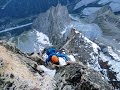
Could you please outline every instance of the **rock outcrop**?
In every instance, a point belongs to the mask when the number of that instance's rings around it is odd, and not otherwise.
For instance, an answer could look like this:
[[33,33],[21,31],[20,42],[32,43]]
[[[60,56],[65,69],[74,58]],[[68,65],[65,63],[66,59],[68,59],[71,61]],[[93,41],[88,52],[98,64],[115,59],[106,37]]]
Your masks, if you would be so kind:
[[99,73],[92,69],[89,69],[89,68],[85,66],[80,63],[78,63],[80,64],[77,63],[73,64],[66,66],[63,67],[58,69],[56,75],[55,74],[55,79],[57,82],[57,90],[113,90],[111,86],[107,83],[109,82],[106,82],[102,76],[102,75],[99,74]]
[[99,50],[100,49],[99,46],[88,39],[82,34],[78,31],[74,29],[70,32],[70,35],[68,35],[68,38],[70,38],[62,48],[64,48],[68,51],[66,52],[73,54],[77,60],[85,64],[89,63],[94,64],[96,61],[97,58],[98,60]]
[[46,75],[43,76],[40,72],[36,70],[35,65],[36,67],[36,62],[32,61],[29,57],[28,59],[27,56],[19,50],[13,46],[9,44],[4,42],[0,42],[0,90],[53,90],[54,88],[54,81],[50,76]]
[[[105,47],[104,45],[97,44],[93,42],[88,39],[83,35],[79,32],[75,30],[74,29],[71,33],[71,35],[68,35],[69,40],[66,43],[62,48],[65,48],[66,52],[70,53],[74,55],[76,59],[76,61],[81,62],[91,67],[95,70],[96,70],[100,73],[104,75],[102,76],[108,81],[111,83],[112,82],[115,88],[119,88],[119,69],[116,70],[113,63],[115,63],[119,68],[119,56],[115,53],[114,52],[112,48],[108,46],[109,47]],[[114,61],[108,61],[112,59]],[[115,80],[116,82],[113,81]],[[117,83],[116,85],[114,84]]]
[[64,31],[65,27],[65,26],[69,24],[71,20],[70,20],[67,8],[65,6],[57,5],[57,7],[52,7],[45,13],[40,14],[36,20],[34,22],[33,28],[45,34],[49,37],[51,43],[56,46],[58,47],[61,44],[59,43],[63,43],[62,33],[59,33],[63,31]]

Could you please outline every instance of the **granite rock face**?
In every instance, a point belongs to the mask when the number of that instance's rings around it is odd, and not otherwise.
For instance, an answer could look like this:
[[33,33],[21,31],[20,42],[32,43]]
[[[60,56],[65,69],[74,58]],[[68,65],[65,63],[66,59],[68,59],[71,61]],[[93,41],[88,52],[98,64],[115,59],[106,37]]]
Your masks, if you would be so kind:
[[45,13],[40,14],[36,20],[34,22],[33,29],[35,29],[39,31],[44,33],[45,34],[49,37],[50,41],[53,45],[59,46],[59,44],[63,42],[62,33],[60,32],[64,31],[65,27],[65,26],[69,24],[71,20],[70,20],[67,8],[65,6],[57,5],[56,7],[52,7]]
[[55,79],[57,82],[57,90],[113,90],[111,86],[103,79],[102,75],[99,74],[99,73],[92,69],[90,69],[87,67],[79,63],[80,64],[76,63],[74,64],[73,64],[66,66],[63,67],[58,69],[56,75],[55,74]]

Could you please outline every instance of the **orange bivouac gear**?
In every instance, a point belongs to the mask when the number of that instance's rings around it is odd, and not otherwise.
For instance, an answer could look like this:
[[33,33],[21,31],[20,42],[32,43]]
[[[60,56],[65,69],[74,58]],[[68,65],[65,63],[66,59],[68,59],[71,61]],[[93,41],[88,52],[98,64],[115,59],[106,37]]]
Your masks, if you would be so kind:
[[51,58],[52,63],[59,63],[59,60],[57,56],[55,55],[54,54]]

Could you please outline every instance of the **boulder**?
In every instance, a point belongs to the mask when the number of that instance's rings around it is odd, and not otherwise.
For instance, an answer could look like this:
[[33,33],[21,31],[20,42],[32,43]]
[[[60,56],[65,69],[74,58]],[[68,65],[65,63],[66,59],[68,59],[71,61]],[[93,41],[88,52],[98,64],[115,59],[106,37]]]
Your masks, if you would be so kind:
[[58,68],[55,76],[55,79],[57,83],[57,90],[113,90],[113,88],[109,83],[105,81],[101,74],[100,74],[94,70],[87,67],[80,63],[75,63],[73,64],[69,64],[71,65],[64,66],[60,68]]

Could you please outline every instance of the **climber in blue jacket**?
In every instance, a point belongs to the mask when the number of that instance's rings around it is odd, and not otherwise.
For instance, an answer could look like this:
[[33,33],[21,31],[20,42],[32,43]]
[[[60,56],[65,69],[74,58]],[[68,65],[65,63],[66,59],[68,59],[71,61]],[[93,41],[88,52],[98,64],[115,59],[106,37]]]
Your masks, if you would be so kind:
[[59,58],[57,57],[62,57],[66,62],[69,61],[69,57],[65,54],[59,53],[57,51],[54,47],[52,47],[45,50],[45,51],[48,56],[47,60],[46,58],[46,63],[47,65],[49,61],[50,63],[50,61],[54,64],[60,65],[59,64]]

